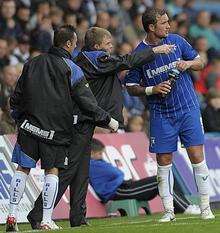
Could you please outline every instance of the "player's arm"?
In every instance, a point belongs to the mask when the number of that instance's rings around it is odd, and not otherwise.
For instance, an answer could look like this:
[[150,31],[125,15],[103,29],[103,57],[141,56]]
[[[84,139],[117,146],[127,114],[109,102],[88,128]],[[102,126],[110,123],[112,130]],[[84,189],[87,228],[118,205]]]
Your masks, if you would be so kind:
[[118,122],[112,118],[111,118],[110,114],[97,105],[98,104],[90,88],[88,83],[83,74],[83,73],[80,68],[76,66],[74,70],[74,74],[71,77],[71,95],[72,97],[79,107],[83,114],[90,116],[92,118],[94,123],[99,126],[109,126],[112,130],[117,131],[118,127]]
[[148,87],[143,87],[139,85],[137,85],[127,86],[128,93],[133,96],[146,96],[157,94],[163,94],[165,95],[169,93],[171,89],[171,87],[169,81],[165,81],[157,85]]
[[189,69],[196,71],[202,70],[205,66],[205,63],[201,57],[198,57],[193,60],[186,61],[182,60],[178,61],[176,65],[177,65],[178,70],[183,71],[185,71]]
[[106,125],[110,122],[110,115],[98,106],[97,102],[94,96],[89,87],[88,83],[84,77],[81,80],[76,83],[71,87],[72,97],[74,100],[78,105],[82,112],[83,112],[87,115],[91,116],[97,124]]
[[129,94],[133,96],[146,96],[157,94],[167,94],[170,92],[171,88],[169,81],[165,81],[160,83],[160,84],[153,86],[144,87],[140,85],[143,74],[143,72],[141,68],[137,68],[129,71],[125,78],[125,81],[127,89]]
[[165,45],[158,46],[153,48],[146,48],[140,51],[135,52],[131,54],[127,54],[123,56],[103,56],[98,59],[99,62],[98,71],[101,74],[115,73],[121,71],[130,69],[135,67],[139,67],[153,60],[154,59],[156,54],[166,54],[170,53],[173,49],[175,45],[169,45],[165,44]]
[[185,71],[189,69],[196,71],[202,70],[204,68],[205,64],[205,63],[198,53],[185,39],[180,36],[177,36],[177,42],[180,49],[182,53],[182,60],[178,61],[176,65],[177,65],[177,68],[181,71]]

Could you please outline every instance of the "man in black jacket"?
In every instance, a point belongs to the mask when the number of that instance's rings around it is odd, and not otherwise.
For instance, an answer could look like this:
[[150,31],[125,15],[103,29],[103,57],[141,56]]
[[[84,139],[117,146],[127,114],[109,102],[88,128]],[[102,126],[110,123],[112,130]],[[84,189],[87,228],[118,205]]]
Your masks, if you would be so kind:
[[113,130],[117,130],[117,121],[111,118],[109,114],[99,107],[87,83],[81,70],[71,59],[70,54],[76,45],[77,37],[73,26],[66,25],[55,31],[54,38],[54,47],[46,54],[41,55],[31,60],[25,64],[22,74],[18,81],[16,88],[10,100],[13,115],[17,122],[18,128],[18,133],[17,142],[14,149],[12,157],[12,162],[17,163],[18,167],[12,179],[10,189],[10,203],[9,214],[6,225],[6,231],[17,231],[17,208],[24,192],[27,177],[31,168],[35,167],[38,160],[41,159],[41,166],[45,171],[45,180],[43,188],[43,218],[41,224],[41,229],[57,229],[56,225],[51,218],[55,200],[57,195],[58,187],[58,169],[64,169],[68,166],[69,153],[72,153],[70,145],[75,139],[72,128],[76,120],[74,117],[81,109],[93,120],[94,124],[99,124],[105,126],[110,126]]
[[[154,59],[156,53],[168,53],[172,51],[173,45],[165,45],[156,47],[152,49],[147,49],[140,53],[135,53],[131,55],[120,56],[114,57],[110,55],[112,48],[112,38],[110,32],[104,29],[96,27],[92,27],[87,32],[85,38],[85,49],[80,53],[76,59],[76,63],[81,67],[92,91],[96,98],[99,105],[100,106],[111,114],[119,123],[121,128],[123,125],[122,108],[123,106],[122,101],[121,84],[117,76],[117,72],[139,66]],[[57,204],[65,191],[68,185],[70,185],[70,222],[71,226],[78,226],[85,223],[84,214],[85,216],[85,200],[87,191],[89,174],[89,163],[91,150],[90,149],[90,145],[95,125],[91,120],[89,115],[84,112],[79,116],[79,123],[75,126],[75,130],[79,133],[78,143],[71,146],[76,148],[73,150],[78,152],[76,156],[80,157],[77,174],[75,175],[75,170],[71,168],[76,163],[71,163],[67,170],[63,170],[60,174],[60,180],[62,179],[55,204]],[[33,228],[37,228],[38,223],[42,220],[42,199],[39,197],[35,203],[35,205],[31,212],[29,213],[28,218]]]
[[110,113],[119,122],[121,129],[124,126],[122,113],[123,103],[121,87],[121,82],[118,77],[118,72],[136,67],[140,67],[144,61],[149,62],[153,60],[157,54],[163,53],[168,54],[173,50],[174,46],[172,45],[166,45],[159,46],[144,50],[142,52],[134,53],[131,55],[128,54],[123,56],[112,56],[111,53],[113,49],[112,38],[110,32],[105,29],[97,27],[92,27],[86,32],[85,39],[85,46],[83,49],[75,59],[77,65],[80,66],[83,71],[93,93],[100,107],[101,107]]

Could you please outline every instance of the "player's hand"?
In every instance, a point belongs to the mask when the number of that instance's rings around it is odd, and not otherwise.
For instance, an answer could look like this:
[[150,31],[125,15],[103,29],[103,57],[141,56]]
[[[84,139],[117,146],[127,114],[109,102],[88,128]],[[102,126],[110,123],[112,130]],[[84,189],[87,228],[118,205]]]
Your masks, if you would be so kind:
[[153,94],[158,94],[167,95],[171,90],[170,82],[169,81],[165,81],[153,87],[153,91],[152,89]]
[[159,53],[164,54],[168,54],[172,52],[175,48],[177,46],[173,45],[166,44],[159,46],[155,47],[152,49],[154,53],[158,54]]
[[119,122],[113,118],[111,118],[111,119],[108,126],[110,127],[113,132],[117,132],[117,131],[119,127]]
[[191,65],[190,61],[189,61],[179,60],[181,61],[177,61],[176,64],[176,68],[181,71],[185,71],[191,67]]

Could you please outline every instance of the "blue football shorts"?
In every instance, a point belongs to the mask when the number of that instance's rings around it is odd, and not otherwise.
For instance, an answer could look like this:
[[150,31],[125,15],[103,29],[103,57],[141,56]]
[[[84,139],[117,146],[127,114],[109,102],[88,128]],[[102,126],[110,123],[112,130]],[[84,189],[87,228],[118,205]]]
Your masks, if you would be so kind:
[[191,146],[204,145],[204,133],[202,120],[200,110],[198,109],[192,109],[192,111],[181,114],[177,117],[156,117],[150,116],[150,140],[149,151],[153,153],[171,153],[178,150],[177,149],[178,137],[186,149]]

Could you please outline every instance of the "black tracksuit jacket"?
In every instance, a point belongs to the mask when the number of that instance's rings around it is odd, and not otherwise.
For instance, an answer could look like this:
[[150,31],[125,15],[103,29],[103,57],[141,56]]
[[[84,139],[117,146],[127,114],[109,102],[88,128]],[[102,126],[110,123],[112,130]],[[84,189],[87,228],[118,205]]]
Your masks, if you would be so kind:
[[[11,107],[14,112],[20,127],[20,133],[23,130],[27,131],[33,136],[48,143],[60,145],[67,145],[71,143],[73,135],[72,134],[72,129],[74,121],[73,115],[80,115],[82,110],[85,113],[84,120],[90,119],[96,124],[106,126],[110,120],[110,115],[98,106],[95,98],[88,86],[87,82],[82,73],[82,77],[74,77],[75,70],[80,68],[75,65],[71,60],[71,56],[65,49],[53,47],[48,53],[37,56],[25,64],[22,74],[18,81],[16,88],[10,100]],[[48,137],[46,132],[53,132],[52,137],[50,133]],[[26,119],[26,126],[24,122]]]
[[83,71],[93,93],[97,101],[99,106],[110,113],[112,117],[119,121],[121,127],[123,127],[123,121],[122,110],[123,106],[122,89],[121,83],[118,77],[117,73],[121,71],[130,69],[135,67],[139,67],[148,62],[154,59],[155,55],[150,47],[140,52],[136,52],[130,55],[118,56],[110,56],[107,52],[103,51],[93,51],[85,49],[77,55],[75,59],[76,64],[81,67]]

